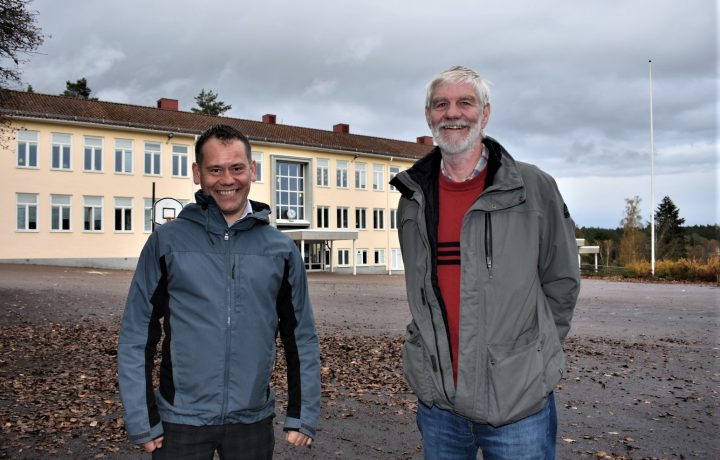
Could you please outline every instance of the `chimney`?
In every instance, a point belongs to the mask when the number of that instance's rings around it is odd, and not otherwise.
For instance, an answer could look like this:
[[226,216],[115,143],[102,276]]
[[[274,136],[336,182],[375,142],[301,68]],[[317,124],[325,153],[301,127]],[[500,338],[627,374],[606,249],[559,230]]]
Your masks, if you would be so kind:
[[175,111],[179,111],[179,101],[176,99],[162,98],[157,101],[157,108],[164,110]]
[[274,114],[266,114],[262,116],[262,122],[268,124],[276,124],[276,115]]
[[416,138],[416,140],[418,144],[429,145],[427,146],[432,146],[434,145],[432,136],[421,136]]
[[340,123],[333,125],[333,132],[337,133],[348,134],[350,128],[348,124]]

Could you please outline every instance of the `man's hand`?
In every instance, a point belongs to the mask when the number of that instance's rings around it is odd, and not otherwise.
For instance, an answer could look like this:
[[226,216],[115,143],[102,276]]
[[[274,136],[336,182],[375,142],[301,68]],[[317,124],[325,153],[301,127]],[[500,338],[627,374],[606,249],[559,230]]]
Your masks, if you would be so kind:
[[164,438],[165,437],[161,436],[157,438],[146,443],[142,445],[146,452],[152,452],[157,449],[161,449],[163,441]]
[[285,435],[285,440],[290,444],[297,446],[305,446],[310,447],[313,441],[312,438],[298,431],[288,431]]

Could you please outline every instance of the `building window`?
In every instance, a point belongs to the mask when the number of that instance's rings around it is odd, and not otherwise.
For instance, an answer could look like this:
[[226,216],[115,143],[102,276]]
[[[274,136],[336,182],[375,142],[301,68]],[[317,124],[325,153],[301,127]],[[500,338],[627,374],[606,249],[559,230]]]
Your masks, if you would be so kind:
[[316,186],[327,187],[329,184],[329,159],[316,159]]
[[347,249],[339,249],[338,252],[338,266],[346,266],[350,265],[349,258],[349,250]]
[[341,229],[345,229],[349,228],[349,212],[348,208],[344,207],[337,207],[337,228]]
[[367,227],[367,209],[365,208],[356,208],[356,214],[355,219],[356,229],[366,229]]
[[336,160],[336,187],[341,188],[348,188],[348,162],[344,160]]
[[355,188],[358,189],[363,189],[363,190],[367,188],[367,165],[364,163],[355,163]]
[[35,131],[28,131],[22,130],[17,132],[17,166],[24,168],[38,168],[38,146],[39,132]]
[[115,139],[115,173],[130,174],[133,172],[133,163],[132,140],[124,139]]
[[152,223],[153,203],[151,198],[144,198],[144,232],[152,232]]
[[160,175],[161,167],[161,146],[159,143],[145,142],[144,147],[145,147],[144,160],[144,171],[145,175]]
[[51,168],[61,170],[71,170],[71,134],[52,133],[51,161]]
[[374,252],[374,264],[377,265],[385,265],[385,249],[375,249]]
[[97,232],[102,231],[102,219],[103,197],[95,196],[84,196],[84,231]]
[[17,230],[22,231],[36,231],[38,228],[37,212],[38,208],[38,194],[29,194],[19,193],[16,195],[17,205]]
[[397,209],[391,209],[390,212],[390,229],[395,230],[397,230],[398,227],[397,222]]
[[[393,181],[391,180],[400,172],[400,168],[395,166],[390,166],[389,169],[389,181]],[[391,185],[390,188],[391,191],[397,191],[397,188]]]
[[51,231],[71,231],[71,201],[72,197],[69,195],[51,195]]
[[329,228],[329,207],[323,206],[317,206],[317,220],[316,224],[317,228]]
[[368,265],[368,250],[366,249],[357,249],[356,254],[356,265],[360,266],[361,265]]
[[172,144],[172,176],[177,177],[188,177],[188,145],[178,145]]
[[276,214],[279,219],[294,220],[305,220],[304,180],[305,176],[305,163],[282,161],[277,161],[275,166],[276,184]]
[[116,197],[114,200],[114,229],[118,232],[128,232],[132,231],[132,198],[122,197]]
[[373,190],[382,191],[384,190],[384,166],[381,164],[373,164]]
[[391,251],[391,270],[403,270],[404,266],[402,258],[401,251],[399,248],[392,248]]
[[263,182],[263,156],[262,152],[256,152],[252,151],[251,156],[252,160],[256,162],[256,182]]
[[385,228],[384,225],[384,209],[381,208],[377,208],[373,210],[373,228],[376,229],[381,230]]
[[103,170],[102,157],[102,149],[103,139],[100,137],[85,136],[84,141],[84,170],[87,171],[101,172]]

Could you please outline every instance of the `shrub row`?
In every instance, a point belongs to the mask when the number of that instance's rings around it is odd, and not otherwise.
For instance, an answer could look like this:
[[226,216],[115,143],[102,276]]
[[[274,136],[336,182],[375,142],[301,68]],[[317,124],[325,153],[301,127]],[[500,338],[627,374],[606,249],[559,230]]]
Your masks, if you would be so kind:
[[[689,259],[669,260],[660,260],[656,261],[655,270],[655,278],[677,281],[714,282],[720,284],[720,257],[711,257],[707,263]],[[622,276],[629,278],[652,278],[652,271],[650,262],[644,261],[629,264],[625,266]]]

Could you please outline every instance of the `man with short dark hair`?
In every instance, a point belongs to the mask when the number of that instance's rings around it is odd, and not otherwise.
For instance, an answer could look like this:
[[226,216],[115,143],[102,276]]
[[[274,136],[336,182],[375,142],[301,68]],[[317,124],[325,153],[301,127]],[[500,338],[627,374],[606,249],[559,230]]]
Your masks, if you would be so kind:
[[[279,331],[287,361],[288,403],[285,425],[287,443],[309,447],[315,435],[320,405],[319,347],[308,290],[304,264],[293,241],[269,224],[269,206],[248,199],[251,183],[255,181],[255,162],[251,160],[251,145],[244,135],[230,126],[217,125],[204,132],[197,140],[193,179],[202,188],[195,194],[196,202],[185,207],[176,219],[155,229],[143,249],[129,292],[119,338],[118,359],[120,391],[125,410],[125,425],[131,441],[144,447],[156,459],[212,459],[216,451],[221,458],[272,459],[274,443],[273,417],[275,397],[269,386],[276,355],[275,340]],[[153,387],[154,353],[164,332],[158,389]]]
[[404,263],[408,300],[413,319],[408,328],[402,355],[406,378],[418,398],[417,424],[421,432],[426,459],[475,459],[479,448],[485,459],[554,459],[557,423],[553,391],[564,370],[563,342],[569,330],[580,282],[573,222],[553,179],[535,166],[514,160],[497,141],[483,135],[490,116],[489,88],[476,72],[464,67],[453,67],[441,73],[428,85],[425,115],[438,147],[390,182],[402,193],[398,210],[399,236]]

